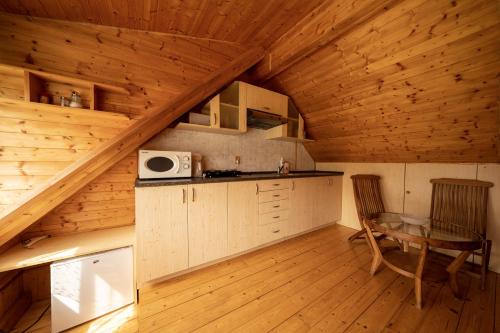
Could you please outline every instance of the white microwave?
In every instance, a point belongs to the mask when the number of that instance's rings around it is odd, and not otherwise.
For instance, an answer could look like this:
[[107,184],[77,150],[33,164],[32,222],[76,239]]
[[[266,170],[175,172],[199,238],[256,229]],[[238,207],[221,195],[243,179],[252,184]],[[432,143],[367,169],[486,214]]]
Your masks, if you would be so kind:
[[138,171],[140,179],[169,178],[191,177],[191,152],[160,151],[150,150],[139,150],[138,163]]

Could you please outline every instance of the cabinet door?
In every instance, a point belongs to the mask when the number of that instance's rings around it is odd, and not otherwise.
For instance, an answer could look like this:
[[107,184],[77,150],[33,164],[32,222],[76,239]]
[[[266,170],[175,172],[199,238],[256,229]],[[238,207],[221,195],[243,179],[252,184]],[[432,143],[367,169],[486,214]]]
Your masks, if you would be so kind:
[[320,204],[321,208],[319,210],[323,215],[319,220],[321,224],[320,225],[331,223],[340,220],[342,213],[342,177],[321,177],[322,178],[326,178],[321,185],[322,190],[321,195],[317,200]]
[[193,267],[226,256],[228,252],[227,243],[227,183],[217,183],[215,184],[201,184],[188,186],[188,224],[189,246],[189,267]]
[[138,270],[137,277],[139,285],[150,280],[162,277],[168,274],[188,268],[188,251],[187,186],[161,186],[159,187],[152,187],[136,188],[136,226],[137,248],[137,260]]
[[228,249],[229,255],[244,251],[257,246],[257,229],[259,216],[258,213],[259,208],[258,197],[259,199],[257,182],[232,182],[228,184]]
[[342,177],[320,177],[311,179],[314,184],[313,186],[315,190],[313,194],[314,198],[313,211],[313,227],[316,227],[335,222],[340,219],[341,213],[342,180]]
[[295,179],[291,180],[291,185],[289,198],[290,202],[289,215],[289,223],[288,234],[293,235],[308,230],[312,228],[313,206],[313,194],[314,190],[313,185],[309,178],[302,178],[300,179]]
[[247,84],[246,100],[246,104],[247,108],[275,114],[279,115],[283,117],[287,117],[288,111],[288,97],[284,95],[259,87]]

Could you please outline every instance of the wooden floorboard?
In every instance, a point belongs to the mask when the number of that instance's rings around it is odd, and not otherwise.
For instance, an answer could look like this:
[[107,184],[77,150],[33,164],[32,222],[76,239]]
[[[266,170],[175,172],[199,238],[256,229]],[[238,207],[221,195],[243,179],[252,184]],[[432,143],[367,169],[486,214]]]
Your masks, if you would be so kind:
[[[349,243],[346,238],[352,233],[352,229],[340,226],[332,226],[163,282],[140,292],[140,305],[131,305],[75,328],[73,332],[255,332],[444,332],[499,332],[500,320],[500,279],[496,273],[490,272],[487,279],[487,289],[481,292],[479,280],[464,273],[459,275],[460,284],[466,296],[461,299],[454,297],[447,283],[423,282],[423,310],[416,309],[412,281],[383,267],[373,278],[369,273],[371,253],[366,243],[362,240]],[[39,317],[41,312],[48,304],[48,300],[33,304],[17,325],[15,332],[21,332]],[[50,332],[50,309],[34,327],[27,332]]]

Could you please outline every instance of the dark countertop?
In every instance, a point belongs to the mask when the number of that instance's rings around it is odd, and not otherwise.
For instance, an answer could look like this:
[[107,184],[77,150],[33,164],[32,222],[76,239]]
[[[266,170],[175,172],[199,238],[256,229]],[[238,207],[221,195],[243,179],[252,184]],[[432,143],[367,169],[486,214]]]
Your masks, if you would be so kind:
[[145,180],[137,179],[135,183],[135,187],[169,186],[176,185],[201,184],[208,183],[233,182],[244,181],[267,180],[278,179],[299,178],[312,177],[341,176],[345,173],[341,172],[308,171],[294,171],[286,175],[279,175],[275,172],[243,172],[241,176],[235,177],[207,178],[196,177],[188,178],[155,179],[149,179]]

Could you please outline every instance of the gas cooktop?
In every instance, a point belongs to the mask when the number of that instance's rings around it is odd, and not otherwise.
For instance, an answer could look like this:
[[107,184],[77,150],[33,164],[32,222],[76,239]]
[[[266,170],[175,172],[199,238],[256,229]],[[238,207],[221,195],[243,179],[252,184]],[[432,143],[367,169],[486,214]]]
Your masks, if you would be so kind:
[[238,177],[241,175],[241,171],[235,170],[207,170],[203,172],[203,177],[206,178],[213,178],[232,177]]

